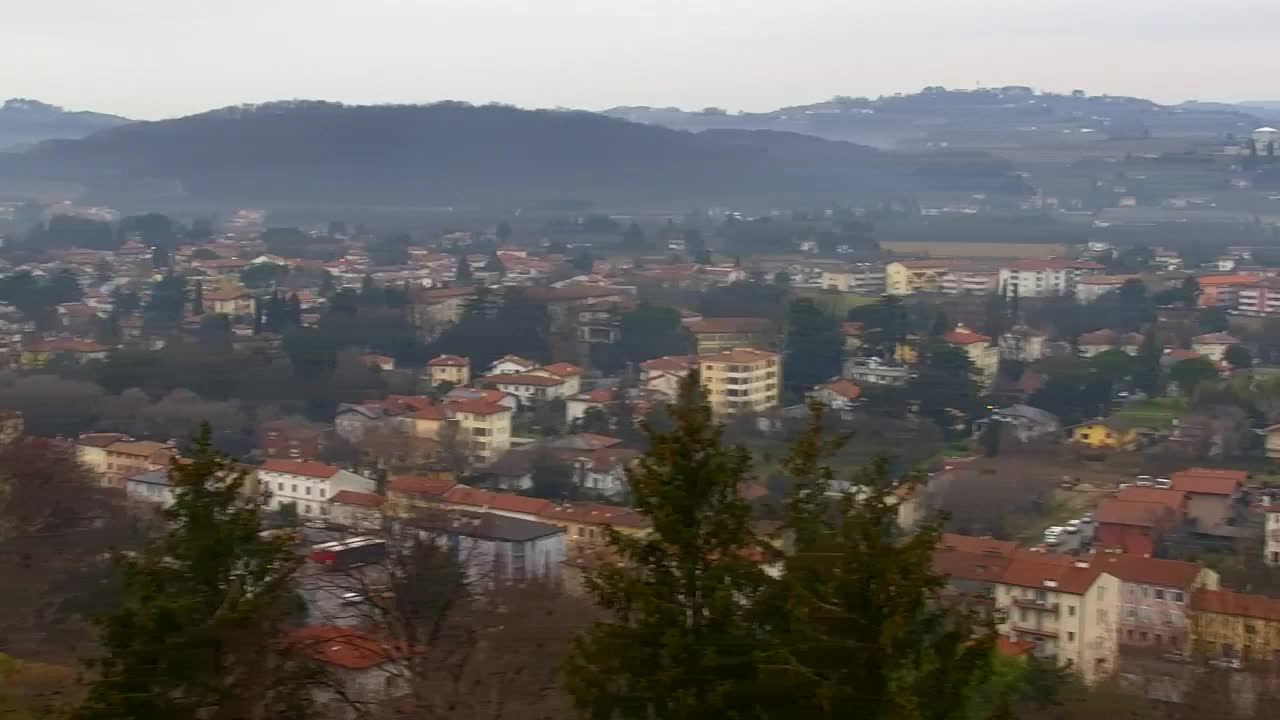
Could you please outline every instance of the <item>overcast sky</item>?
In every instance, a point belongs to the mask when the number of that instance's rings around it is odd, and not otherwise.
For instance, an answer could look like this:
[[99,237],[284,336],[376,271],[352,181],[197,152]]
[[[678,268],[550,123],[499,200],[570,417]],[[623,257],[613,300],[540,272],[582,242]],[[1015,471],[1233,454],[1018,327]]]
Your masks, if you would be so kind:
[[500,101],[530,107],[568,106],[594,109],[627,104],[762,110],[845,95],[880,95],[938,84],[953,87],[1018,84],[1045,89],[1138,95],[1164,101],[1277,99],[1275,33],[1280,24],[1280,1],[1269,0],[704,0],[200,0],[5,0],[0,15],[0,94],[144,118],[179,115],[232,104],[294,98],[326,99],[352,102]]

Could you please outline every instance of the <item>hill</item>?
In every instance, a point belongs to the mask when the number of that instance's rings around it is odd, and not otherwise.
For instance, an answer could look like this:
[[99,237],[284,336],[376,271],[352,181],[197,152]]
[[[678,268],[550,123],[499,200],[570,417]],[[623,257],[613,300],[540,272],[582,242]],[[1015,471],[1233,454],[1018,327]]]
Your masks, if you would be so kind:
[[91,198],[127,205],[167,193],[169,202],[192,206],[250,203],[280,207],[329,204],[392,206],[518,206],[567,200],[587,200],[606,206],[689,208],[699,204],[758,203],[785,207],[793,198],[828,201],[869,193],[899,193],[921,188],[975,192],[1026,191],[1006,163],[985,155],[962,158],[906,155],[784,132],[724,130],[694,133],[635,123],[585,112],[531,111],[508,107],[443,103],[426,106],[351,106],[318,102],[291,102],[223,109],[172,120],[132,123],[77,140],[50,141],[21,154],[0,158],[0,177],[80,182]]
[[82,111],[68,111],[56,106],[33,100],[16,98],[7,100],[0,108],[0,148],[11,148],[29,145],[52,139],[78,139],[100,130],[119,126],[131,122],[126,118],[105,114]]

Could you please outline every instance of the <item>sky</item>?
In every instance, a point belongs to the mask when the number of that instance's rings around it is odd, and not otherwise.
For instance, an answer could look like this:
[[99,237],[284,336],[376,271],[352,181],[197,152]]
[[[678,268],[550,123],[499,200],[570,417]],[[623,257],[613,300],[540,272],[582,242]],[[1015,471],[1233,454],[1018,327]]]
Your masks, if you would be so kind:
[[1280,87],[1275,87],[1274,30],[1280,26],[1280,2],[1273,0],[855,0],[155,0],[7,0],[0,15],[0,97],[30,97],[55,104],[148,119],[182,115],[228,105],[301,98],[359,103],[502,102],[527,107],[607,108],[621,104],[759,110],[823,100],[836,95],[870,96],[915,91],[929,84],[961,88],[1015,84],[1046,90],[1133,95],[1162,101],[1280,99]]

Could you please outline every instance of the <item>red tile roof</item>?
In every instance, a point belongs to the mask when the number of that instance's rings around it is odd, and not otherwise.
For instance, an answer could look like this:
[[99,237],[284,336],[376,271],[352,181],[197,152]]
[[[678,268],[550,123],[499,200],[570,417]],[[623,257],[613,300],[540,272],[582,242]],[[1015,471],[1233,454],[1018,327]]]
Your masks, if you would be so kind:
[[462,400],[450,401],[446,403],[449,408],[455,412],[459,412],[478,415],[492,415],[511,411],[510,408],[500,404],[479,399],[466,399]]
[[985,553],[943,548],[938,548],[932,554],[932,566],[935,573],[947,577],[980,582],[996,582],[1002,577],[1012,561],[1012,557]]
[[827,383],[823,387],[828,391],[849,400],[854,400],[861,396],[862,392],[860,386],[846,379],[840,379]]
[[860,322],[843,322],[841,326],[842,333],[847,336],[861,336],[864,331],[864,323]]
[[771,324],[767,318],[743,317],[716,317],[714,318],[705,318],[691,322],[687,324],[689,331],[696,334],[759,333],[769,331]]
[[538,387],[552,387],[565,384],[565,380],[558,377],[549,377],[527,373],[502,373],[481,378],[476,382],[491,385],[522,385]]
[[97,353],[109,351],[111,348],[91,340],[79,338],[56,338],[45,340],[37,340],[27,347],[28,351],[57,353],[61,352],[74,353]]
[[465,367],[469,365],[469,359],[460,356],[444,354],[436,357],[428,362],[428,366]]
[[1235,470],[1200,468],[1191,468],[1184,471],[1176,472],[1170,475],[1173,489],[1186,492],[1199,494],[1230,495],[1234,494],[1236,490],[1247,478],[1247,472],[1242,470]]
[[1015,541],[1004,541],[995,539],[989,536],[974,536],[951,533],[943,533],[939,545],[939,549],[956,550],[971,553],[1011,557],[1018,546]]
[[260,469],[266,471],[320,478],[329,478],[339,472],[340,468],[330,465],[313,461],[299,461],[283,459],[269,459],[263,463]]
[[1178,512],[1183,510],[1186,500],[1186,492],[1170,489],[1151,487],[1130,486],[1119,490],[1115,496],[1117,500],[1129,502],[1150,502],[1163,504]]
[[639,529],[649,527],[651,522],[637,511],[622,507],[593,502],[579,502],[553,506],[539,514],[540,518],[553,522],[569,522],[604,525]]
[[444,494],[444,500],[454,504],[534,515],[542,514],[552,507],[552,503],[547,500],[506,493],[478,489],[463,485],[456,485]]
[[696,356],[665,356],[645,361],[640,364],[641,369],[648,371],[661,372],[669,372],[682,373],[687,371],[696,365],[697,360]]
[[733,348],[733,349],[701,355],[698,359],[702,362],[737,363],[753,363],[763,360],[780,357],[777,353],[751,348]]
[[366,670],[393,660],[402,655],[391,646],[356,628],[324,625],[302,627],[288,634],[287,644],[318,661],[350,670]]
[[961,345],[967,345],[981,343],[990,343],[991,337],[966,329],[957,328],[944,334],[941,339],[950,344]]
[[437,421],[450,419],[452,416],[447,406],[437,404],[426,408],[409,413],[403,416],[408,419]]
[[1280,599],[1258,595],[1254,595],[1221,590],[1199,590],[1192,594],[1191,608],[1196,611],[1240,616],[1271,621],[1280,622]]
[[1040,589],[1049,589],[1079,595],[1087,591],[1101,573],[1100,569],[1089,567],[1078,567],[1065,556],[1053,556],[1029,553],[1017,553],[999,580],[1003,584]]
[[607,388],[597,388],[584,393],[580,393],[569,398],[571,400],[581,402],[587,402],[601,404],[611,402],[614,398],[615,393],[613,389]]
[[1190,562],[1144,557],[1128,554],[1104,553],[1093,556],[1091,564],[1124,581],[1129,582],[1190,590],[1194,584],[1201,570],[1199,565]]
[[964,263],[955,259],[915,259],[913,260],[901,260],[896,262],[904,267],[910,269],[945,269],[960,264]]
[[1095,514],[1096,523],[1149,527],[1158,527],[1169,523],[1174,516],[1174,511],[1166,504],[1159,502],[1125,501],[1109,497],[1101,502]]
[[330,499],[335,503],[375,508],[380,507],[385,503],[386,498],[378,494],[346,490],[341,490]]
[[1240,284],[1249,284],[1257,282],[1260,279],[1256,276],[1250,275],[1234,274],[1232,275],[1216,275],[1202,276],[1197,278],[1198,283],[1201,287],[1208,286]]
[[565,302],[617,296],[621,297],[627,295],[628,291],[619,288],[615,288],[591,285],[571,285],[562,287],[532,287],[524,290],[524,296],[531,300],[546,302]]
[[541,369],[562,378],[577,376],[582,374],[582,369],[572,364],[563,362],[543,366]]
[[1011,640],[1003,636],[997,636],[996,641],[996,651],[1003,656],[1014,657],[1018,657],[1026,655],[1035,649],[1035,643],[1031,641],[1021,641]]
[[435,473],[424,475],[401,475],[391,477],[388,481],[388,492],[441,496],[457,485],[456,479],[453,473]]

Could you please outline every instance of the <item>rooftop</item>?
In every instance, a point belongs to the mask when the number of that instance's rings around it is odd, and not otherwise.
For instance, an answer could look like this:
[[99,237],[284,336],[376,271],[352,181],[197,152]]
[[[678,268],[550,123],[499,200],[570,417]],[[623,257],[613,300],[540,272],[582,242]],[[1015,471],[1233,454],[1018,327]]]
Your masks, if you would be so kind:
[[458,484],[449,489],[443,496],[444,500],[451,503],[483,509],[491,508],[509,512],[516,512],[531,515],[539,515],[551,507],[552,503],[547,500],[508,493],[489,491]]
[[432,530],[448,534],[507,542],[524,542],[566,532],[561,526],[489,512],[475,512],[454,510],[446,511],[427,511],[414,514],[410,522],[420,529]]
[[260,469],[265,471],[319,478],[329,478],[341,471],[338,467],[314,461],[299,461],[284,459],[270,459],[261,464]]
[[698,334],[758,333],[769,331],[771,323],[767,318],[747,317],[716,317],[714,318],[704,318],[687,323],[687,327],[691,333]]
[[1215,613],[1280,622],[1280,599],[1257,595],[1239,593],[1223,590],[1199,590],[1192,595],[1191,607],[1194,611]]
[[330,500],[334,503],[373,508],[381,507],[385,503],[386,498],[380,495],[373,493],[361,492],[349,490],[342,490],[335,494]]
[[469,365],[469,359],[460,356],[444,354],[436,357],[428,362],[428,366],[439,367],[439,366],[458,367],[465,367]]
[[1041,589],[1051,589],[1061,592],[1079,595],[1085,593],[1102,573],[1100,569],[1087,566],[1080,567],[1068,557],[1025,552],[1016,554],[999,580],[1002,584]]
[[775,359],[779,357],[778,353],[750,348],[735,348],[699,356],[700,362],[725,363],[752,363],[770,359]]
[[1173,489],[1190,493],[1221,495],[1233,495],[1239,486],[1243,484],[1247,478],[1247,472],[1242,470],[1216,469],[1195,467],[1171,474],[1170,478]]
[[442,472],[427,474],[403,475],[392,476],[388,481],[388,492],[442,496],[457,484],[455,475],[451,472]]

